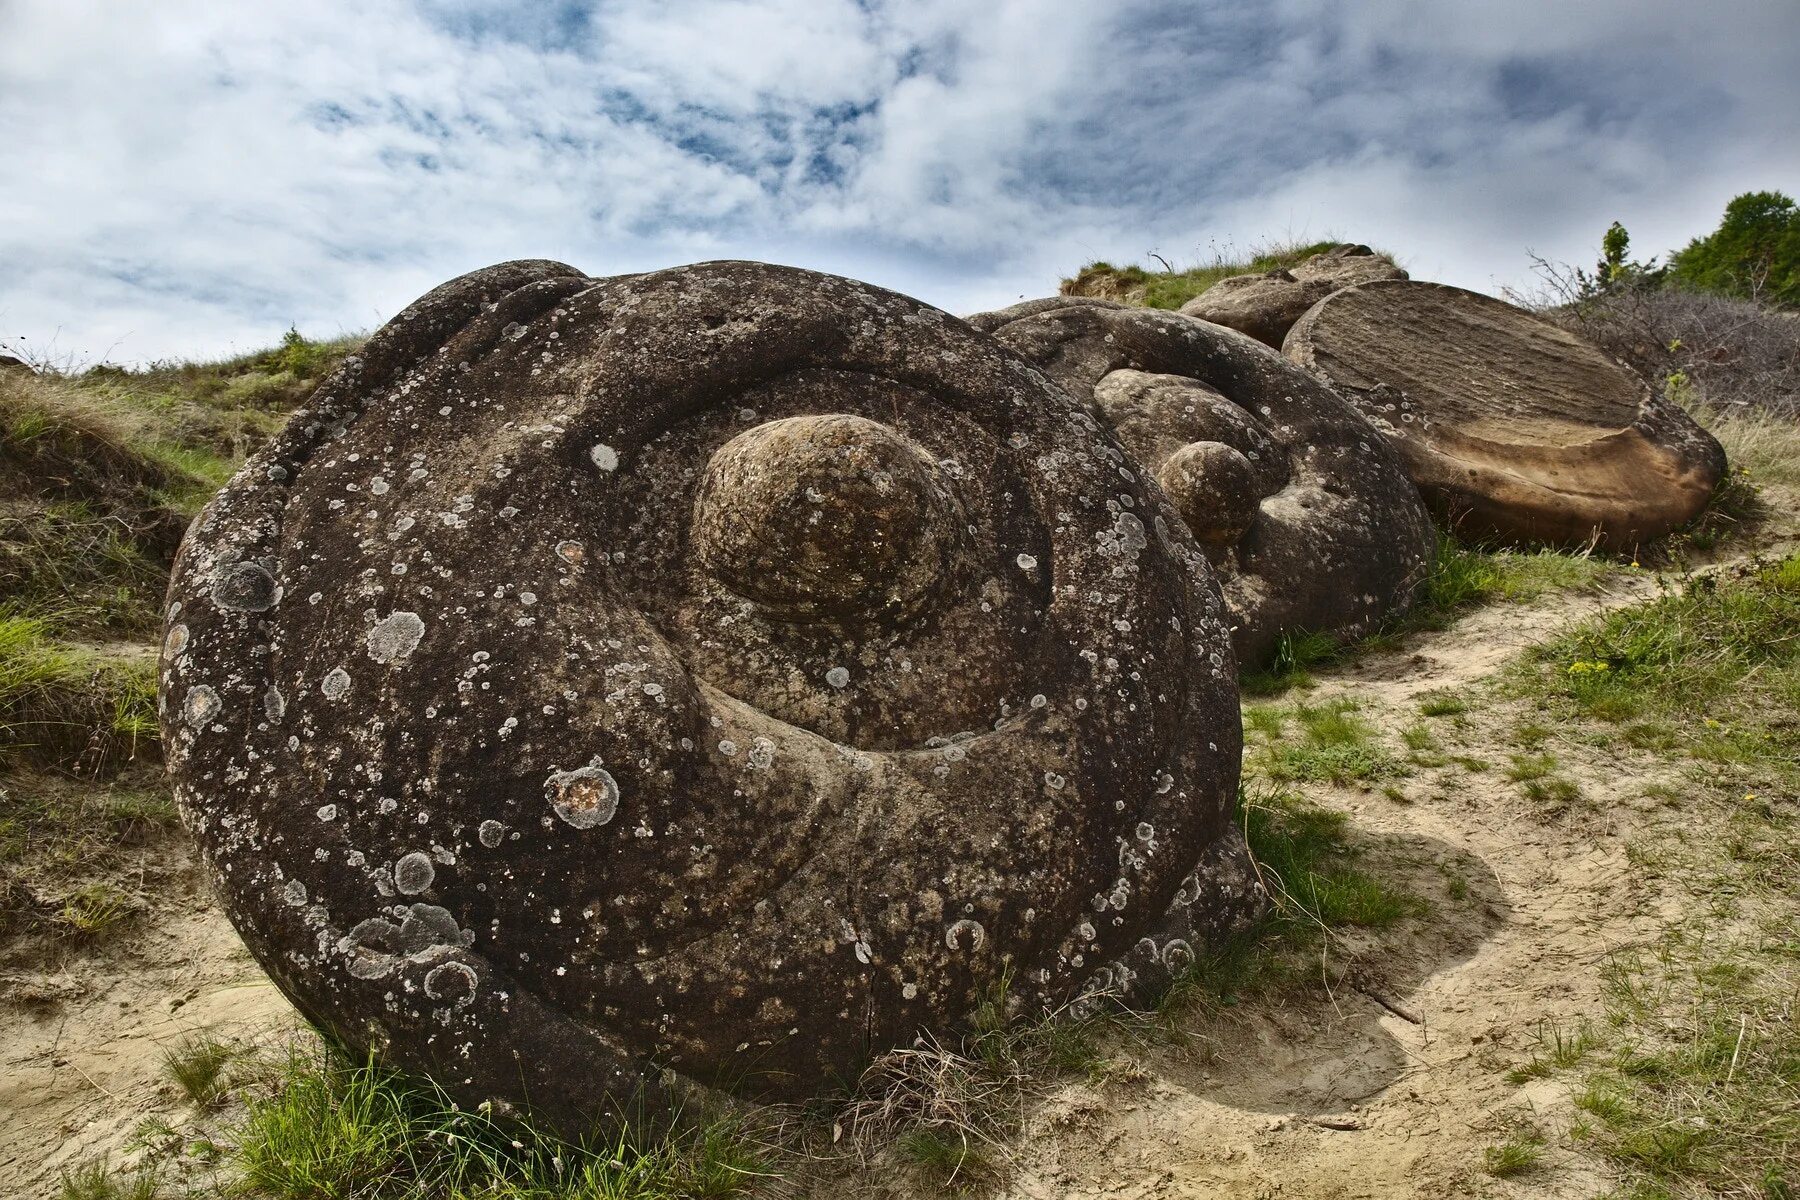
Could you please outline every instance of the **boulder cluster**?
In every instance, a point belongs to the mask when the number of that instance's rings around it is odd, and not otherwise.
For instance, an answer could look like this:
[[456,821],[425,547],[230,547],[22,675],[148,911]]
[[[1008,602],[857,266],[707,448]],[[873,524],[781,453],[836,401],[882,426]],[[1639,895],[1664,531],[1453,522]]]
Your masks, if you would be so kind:
[[547,261],[506,262],[439,286],[382,328],[211,503],[187,534],[171,584],[160,668],[161,717],[178,801],[245,943],[303,1014],[343,1042],[435,1079],[453,1095],[578,1129],[639,1103],[680,1108],[715,1097],[800,1099],[853,1082],[871,1054],[965,1027],[984,1004],[1029,1014],[1146,1001],[1259,916],[1266,901],[1233,812],[1241,748],[1237,677],[1296,632],[1366,635],[1414,604],[1434,553],[1430,506],[1502,537],[1623,544],[1663,533],[1699,510],[1724,466],[1716,443],[1586,345],[1496,300],[1417,282],[1362,247],[1345,247],[1281,274],[1222,283],[1178,314],[1061,297],[962,319],[866,283],[758,263],[720,262],[604,279]]

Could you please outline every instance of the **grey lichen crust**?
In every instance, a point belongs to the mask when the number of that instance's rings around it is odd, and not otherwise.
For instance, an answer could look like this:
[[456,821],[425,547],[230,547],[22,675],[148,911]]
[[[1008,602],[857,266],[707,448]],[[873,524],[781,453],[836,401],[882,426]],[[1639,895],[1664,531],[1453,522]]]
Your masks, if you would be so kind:
[[1265,661],[1283,633],[1323,632],[1347,639],[1362,636],[1411,607],[1428,570],[1435,536],[1425,508],[1393,451],[1360,414],[1326,385],[1238,331],[1180,315],[1086,298],[1056,297],[971,317],[970,321],[1035,363],[1072,394],[1089,399],[1132,456],[1159,480],[1221,577],[1239,661],[1250,666]]
[[912,300],[844,279],[751,263],[717,263],[598,281],[555,263],[521,261],[479,271],[437,288],[383,328],[200,516],[183,547],[171,588],[161,678],[162,718],[179,801],[244,940],[301,1011],[346,1041],[437,1079],[461,1100],[527,1107],[564,1127],[581,1127],[638,1094],[655,1107],[714,1093],[802,1097],[854,1076],[867,1054],[960,1026],[1004,977],[1021,1009],[1144,995],[1262,901],[1230,813],[1240,749],[1234,662],[1218,587],[1194,539],[1110,433],[1034,368],[962,322]]

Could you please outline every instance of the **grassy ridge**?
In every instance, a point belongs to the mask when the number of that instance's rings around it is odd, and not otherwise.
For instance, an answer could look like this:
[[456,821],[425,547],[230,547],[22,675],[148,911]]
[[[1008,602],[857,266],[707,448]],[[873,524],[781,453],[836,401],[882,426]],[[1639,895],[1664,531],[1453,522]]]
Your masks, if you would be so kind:
[[1088,263],[1074,277],[1061,281],[1062,294],[1100,297],[1161,309],[1176,309],[1225,277],[1265,272],[1294,265],[1315,254],[1327,251],[1342,243],[1335,239],[1309,243],[1276,242],[1255,249],[1242,258],[1217,251],[1210,262],[1178,270],[1153,271],[1134,265],[1118,266],[1102,261]]

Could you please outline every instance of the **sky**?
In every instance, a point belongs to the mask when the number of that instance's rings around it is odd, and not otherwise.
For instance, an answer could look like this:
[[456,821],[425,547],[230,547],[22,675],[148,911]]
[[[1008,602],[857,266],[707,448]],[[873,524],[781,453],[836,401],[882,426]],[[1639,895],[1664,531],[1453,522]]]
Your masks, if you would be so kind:
[[859,277],[963,314],[1049,293],[1086,261],[1199,263],[1278,240],[1344,238],[1392,250],[1414,275],[1490,292],[1532,284],[1530,255],[1589,265],[1611,220],[1628,226],[1635,258],[1668,251],[1715,227],[1728,199],[1748,189],[1800,193],[1800,7],[1798,0],[1364,0],[385,0],[0,1],[0,345],[66,366],[222,356],[271,344],[290,326],[313,338],[371,329],[438,282],[499,260],[546,256],[603,276],[716,258],[755,258]]

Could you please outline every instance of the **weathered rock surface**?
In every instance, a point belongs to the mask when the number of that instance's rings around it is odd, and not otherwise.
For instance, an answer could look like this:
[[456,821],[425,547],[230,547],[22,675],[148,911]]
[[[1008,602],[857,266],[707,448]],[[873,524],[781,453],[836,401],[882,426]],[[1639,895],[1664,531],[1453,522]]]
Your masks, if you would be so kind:
[[1310,257],[1294,267],[1224,278],[1181,307],[1182,314],[1239,330],[1279,350],[1292,325],[1316,303],[1335,292],[1354,285],[1384,279],[1408,279],[1407,271],[1363,245],[1346,244]]
[[1334,294],[1307,314],[1287,335],[1285,354],[1324,378],[1367,415],[1397,448],[1411,477],[1434,506],[1472,535],[1514,541],[1582,543],[1596,537],[1604,547],[1625,548],[1665,535],[1702,512],[1726,467],[1723,449],[1683,411],[1597,348],[1543,318],[1490,297],[1444,285],[1410,282],[1373,282]]
[[1175,314],[1077,298],[1051,298],[969,318],[1076,395],[1090,398],[1136,461],[1160,482],[1221,576],[1240,662],[1263,662],[1283,632],[1312,631],[1357,638],[1410,607],[1428,569],[1435,536],[1421,500],[1377,432],[1339,396],[1273,351],[1236,332]]
[[468,1104],[491,1098],[577,1128],[639,1089],[654,1105],[720,1088],[745,1096],[804,1096],[854,1077],[867,1054],[961,1025],[1004,976],[1021,1008],[1141,993],[1191,961],[1203,940],[1254,913],[1262,899],[1230,812],[1241,752],[1234,665],[1218,586],[1187,529],[1093,416],[992,339],[919,302],[848,280],[751,263],[717,263],[598,281],[554,262],[512,262],[435,289],[376,334],[211,504],[189,533],[172,584],[161,670],[162,719],[179,802],[248,946],[303,1012],[345,1040],[436,1078]]

